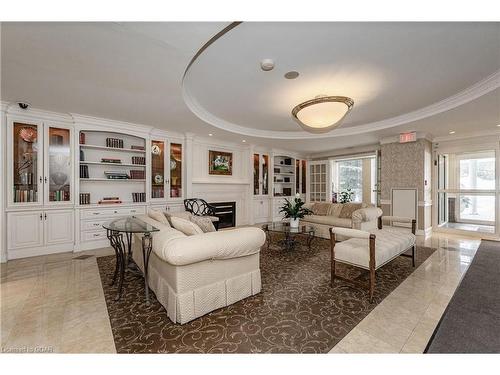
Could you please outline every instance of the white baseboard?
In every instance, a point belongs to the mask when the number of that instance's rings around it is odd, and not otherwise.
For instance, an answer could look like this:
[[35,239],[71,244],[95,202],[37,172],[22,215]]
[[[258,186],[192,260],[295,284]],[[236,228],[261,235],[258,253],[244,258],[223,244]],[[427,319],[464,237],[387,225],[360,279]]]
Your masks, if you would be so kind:
[[53,246],[42,248],[28,248],[22,249],[8,250],[7,255],[7,259],[10,260],[31,257],[60,253],[69,252],[73,252],[73,244],[62,244],[60,245]]
[[424,236],[424,238],[427,238],[431,236],[432,234],[432,227],[430,227],[424,230],[420,230],[420,229],[416,231],[416,235],[420,236]]

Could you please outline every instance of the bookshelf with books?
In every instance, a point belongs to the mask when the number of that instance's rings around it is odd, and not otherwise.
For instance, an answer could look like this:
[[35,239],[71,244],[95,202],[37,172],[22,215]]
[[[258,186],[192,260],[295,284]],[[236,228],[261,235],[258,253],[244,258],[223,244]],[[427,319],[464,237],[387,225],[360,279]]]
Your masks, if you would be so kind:
[[79,134],[79,191],[85,194],[80,201],[80,206],[100,206],[123,205],[134,203],[145,202],[146,190],[146,142],[144,138],[128,134],[91,130],[81,130]]

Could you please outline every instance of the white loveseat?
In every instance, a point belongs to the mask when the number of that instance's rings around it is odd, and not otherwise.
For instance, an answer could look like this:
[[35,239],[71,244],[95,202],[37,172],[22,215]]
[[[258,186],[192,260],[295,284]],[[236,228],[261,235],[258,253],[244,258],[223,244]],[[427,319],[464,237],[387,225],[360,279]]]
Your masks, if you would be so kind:
[[374,206],[362,203],[357,204],[353,203],[344,204],[340,203],[312,203],[305,206],[312,210],[314,214],[305,216],[300,222],[315,227],[315,235],[321,237],[329,239],[330,237],[329,228],[334,227],[338,227],[369,231],[377,228],[378,219],[382,214],[382,210]]
[[[259,262],[259,251],[265,240],[265,234],[261,229],[252,227],[206,233],[188,236],[168,225],[155,220],[145,215],[137,217],[161,230],[153,234],[153,241],[151,257],[149,263],[149,284],[159,301],[165,308],[170,319],[174,322],[183,324],[219,308],[230,305],[238,301],[261,292],[261,280]],[[140,234],[136,236],[133,246],[133,259],[142,270],[143,266]]]

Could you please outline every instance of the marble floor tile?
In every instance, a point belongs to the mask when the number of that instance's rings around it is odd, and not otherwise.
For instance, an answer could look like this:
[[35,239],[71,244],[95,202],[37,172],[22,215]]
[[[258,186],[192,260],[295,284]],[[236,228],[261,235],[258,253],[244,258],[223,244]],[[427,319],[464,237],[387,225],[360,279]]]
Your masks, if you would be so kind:
[[[22,347],[51,347],[55,352],[72,353],[112,353],[116,351],[95,256],[114,255],[112,247],[78,253],[63,253],[10,261],[6,264],[2,264],[0,269],[1,327],[0,337],[3,348]],[[386,298],[357,326],[332,349],[330,353],[422,353],[450,299],[473,258],[480,241],[443,234],[425,239],[418,237],[418,244],[438,248],[432,255]],[[80,255],[92,255],[86,259],[74,259]]]

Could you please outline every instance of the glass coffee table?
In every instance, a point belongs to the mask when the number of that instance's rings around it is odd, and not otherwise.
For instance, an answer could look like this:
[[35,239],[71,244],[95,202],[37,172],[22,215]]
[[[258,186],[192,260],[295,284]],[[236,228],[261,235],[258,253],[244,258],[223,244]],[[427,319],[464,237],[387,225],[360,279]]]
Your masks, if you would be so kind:
[[114,275],[110,285],[114,285],[118,275],[118,292],[115,300],[120,300],[125,270],[127,268],[132,257],[131,251],[132,243],[132,236],[135,232],[143,234],[142,241],[143,270],[142,275],[144,277],[146,305],[149,305],[148,265],[152,249],[152,233],[160,230],[157,228],[133,216],[119,219],[103,224],[103,228],[107,229],[107,236],[111,245],[115,251],[116,257],[116,263]]
[[284,239],[279,242],[285,247],[285,250],[292,250],[295,246],[296,242],[295,237],[299,235],[307,236],[307,245],[310,250],[311,248],[311,243],[315,236],[315,230],[313,226],[307,225],[299,225],[299,227],[291,227],[289,223],[285,222],[274,222],[263,225],[262,228],[266,234],[267,244],[268,250],[271,243],[271,237],[270,233],[281,233],[284,235]]

